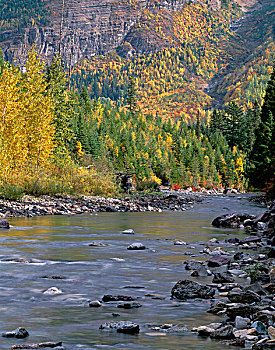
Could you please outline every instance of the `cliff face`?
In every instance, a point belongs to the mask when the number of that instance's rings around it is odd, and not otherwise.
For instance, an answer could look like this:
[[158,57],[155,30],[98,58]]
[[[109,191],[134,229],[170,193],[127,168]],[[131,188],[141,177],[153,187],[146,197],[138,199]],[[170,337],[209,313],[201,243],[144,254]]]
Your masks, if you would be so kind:
[[[123,45],[122,48],[122,55],[130,55],[136,52],[145,52],[156,49],[160,44],[155,45],[149,41],[143,39],[139,39],[139,34],[130,32],[141,16],[144,9],[148,8],[151,11],[173,11],[181,9],[186,0],[70,0],[65,0],[64,15],[64,22],[62,28],[61,52],[64,59],[67,63],[73,64],[83,58],[88,58],[94,55],[104,54],[118,47],[124,40],[127,34],[133,48],[127,47],[126,53]],[[59,52],[61,19],[62,13],[62,0],[48,0],[47,5],[51,12],[50,24],[46,27],[34,25],[19,32],[15,30],[0,32],[0,46],[4,54],[5,58],[11,61],[15,59],[21,64],[24,62],[28,48],[35,43],[39,51],[43,58],[48,59],[55,53]]]

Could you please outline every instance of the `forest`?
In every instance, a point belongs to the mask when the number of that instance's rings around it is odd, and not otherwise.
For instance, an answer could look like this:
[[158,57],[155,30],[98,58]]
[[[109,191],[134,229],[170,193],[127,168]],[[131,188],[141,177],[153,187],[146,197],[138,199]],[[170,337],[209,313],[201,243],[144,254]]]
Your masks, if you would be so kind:
[[199,111],[193,117],[193,122],[179,117],[167,119],[144,111],[138,102],[139,87],[133,75],[129,79],[124,103],[116,104],[100,98],[91,98],[85,87],[79,92],[69,89],[68,77],[59,57],[55,57],[49,65],[45,65],[33,47],[29,54],[24,74],[16,67],[0,58],[0,108],[2,116],[0,127],[0,161],[1,165],[0,194],[2,198],[18,199],[24,194],[40,195],[45,194],[95,194],[112,195],[120,191],[115,181],[115,173],[120,172],[129,172],[133,174],[135,188],[140,191],[155,191],[161,184],[170,185],[175,189],[191,187],[194,191],[205,188],[233,187],[241,191],[249,186],[258,189],[265,189],[272,193],[274,180],[274,71],[270,78],[262,107],[255,101],[254,105],[245,109],[233,101],[224,109],[211,111],[208,121]]

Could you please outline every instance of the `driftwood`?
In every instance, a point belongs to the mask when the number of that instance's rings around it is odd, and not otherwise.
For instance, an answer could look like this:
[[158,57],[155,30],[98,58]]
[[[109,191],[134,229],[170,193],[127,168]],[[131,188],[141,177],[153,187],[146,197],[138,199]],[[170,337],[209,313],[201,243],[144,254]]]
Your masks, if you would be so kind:
[[45,343],[27,344],[14,345],[12,346],[12,350],[21,349],[32,349],[49,348],[54,348],[60,346],[62,346],[62,342],[55,343],[51,342],[45,342]]

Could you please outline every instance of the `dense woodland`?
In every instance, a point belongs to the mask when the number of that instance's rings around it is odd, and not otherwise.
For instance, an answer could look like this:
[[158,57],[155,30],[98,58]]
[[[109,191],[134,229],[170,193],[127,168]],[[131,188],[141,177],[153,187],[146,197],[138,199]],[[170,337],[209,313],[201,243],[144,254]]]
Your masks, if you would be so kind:
[[[19,198],[24,194],[115,194],[121,191],[115,181],[116,173],[132,173],[136,190],[143,191],[157,189],[161,184],[170,185],[175,189],[191,187],[195,190],[205,188],[233,187],[241,191],[248,188],[264,190],[274,194],[274,71],[272,74],[272,53],[274,46],[272,23],[274,16],[274,5],[268,0],[255,9],[240,30],[232,28],[232,22],[241,21],[243,14],[237,5],[228,1],[222,1],[222,8],[218,11],[214,10],[205,3],[186,3],[181,11],[173,12],[144,10],[140,20],[135,26],[136,33],[150,44],[157,43],[160,49],[147,54],[122,58],[134,48],[126,41],[115,51],[106,56],[94,57],[79,63],[72,72],[61,58],[55,57],[49,65],[42,62],[34,47],[30,50],[25,70],[21,70],[0,56],[0,109],[1,113],[0,132],[0,198]],[[31,14],[36,14],[36,21],[45,21],[48,15],[43,9],[47,1],[41,0],[23,0],[20,8],[2,0],[0,4],[2,17],[1,30],[23,26],[36,25]]]
[[39,24],[45,25],[49,23],[49,19],[50,11],[46,6],[49,0],[19,0],[15,1],[5,0],[0,0],[0,31],[16,29],[19,31],[31,25],[32,26]]
[[0,129],[1,197],[18,198],[24,193],[35,194],[77,193],[108,194],[117,192],[114,176],[115,172],[132,172],[137,190],[152,190],[162,184],[170,184],[175,189],[191,187],[195,190],[201,187],[210,188],[222,186],[231,186],[241,190],[247,187],[249,179],[251,185],[261,189],[266,188],[270,190],[274,175],[274,72],[271,77],[262,108],[256,103],[245,111],[234,102],[230,103],[225,110],[214,110],[208,123],[203,122],[198,112],[194,123],[189,123],[179,118],[164,118],[143,112],[137,104],[137,87],[135,79],[131,77],[128,83],[126,105],[120,106],[103,102],[99,99],[91,99],[85,86],[79,94],[68,90],[68,80],[59,58],[55,58],[47,68],[34,49],[30,52],[24,73],[1,58],[0,91],[0,107],[2,118]]

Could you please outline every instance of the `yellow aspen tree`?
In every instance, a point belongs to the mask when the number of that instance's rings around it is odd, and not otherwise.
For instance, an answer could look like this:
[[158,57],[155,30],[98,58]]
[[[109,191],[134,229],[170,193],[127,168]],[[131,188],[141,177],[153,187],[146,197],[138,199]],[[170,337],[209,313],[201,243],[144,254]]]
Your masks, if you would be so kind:
[[26,64],[26,72],[24,75],[22,85],[23,86],[22,93],[22,111],[25,121],[27,136],[28,160],[30,164],[38,169],[41,166],[49,164],[53,151],[55,145],[53,140],[54,134],[54,130],[53,121],[54,117],[53,110],[53,103],[47,92],[47,84],[45,78],[45,64],[41,62],[40,58],[34,48],[30,51]]
[[4,66],[0,78],[0,155],[1,175],[4,177],[9,176],[11,171],[19,171],[26,159],[27,155],[27,150],[25,146],[26,136],[26,131],[24,123],[24,118],[21,112],[20,89],[21,74],[18,69],[14,68],[15,67]]

